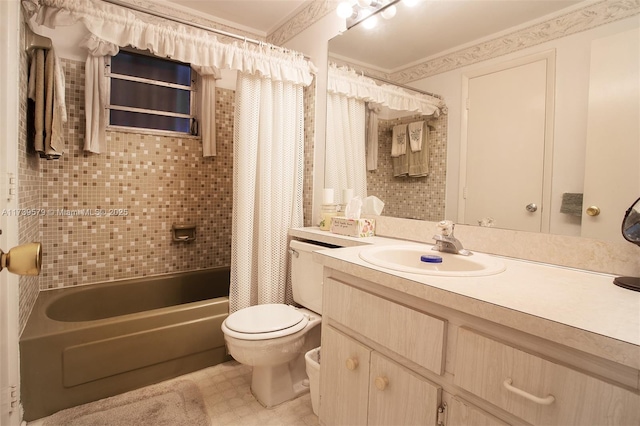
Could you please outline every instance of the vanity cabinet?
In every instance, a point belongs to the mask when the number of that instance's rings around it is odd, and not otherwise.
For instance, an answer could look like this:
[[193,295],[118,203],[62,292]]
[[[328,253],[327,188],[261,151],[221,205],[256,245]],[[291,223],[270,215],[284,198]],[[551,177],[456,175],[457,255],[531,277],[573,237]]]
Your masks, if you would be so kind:
[[638,395],[591,376],[525,352],[466,328],[459,328],[458,333],[454,383],[464,389],[532,424],[581,425],[593,424],[598,425],[640,425],[640,408]]
[[476,317],[342,272],[326,268],[324,281],[320,397],[320,423],[324,425],[472,425],[476,426],[518,424],[551,425],[640,425],[640,373],[638,369],[625,366]]
[[324,424],[337,425],[435,425],[436,421],[441,389],[413,372],[331,327],[326,327],[323,331],[323,344],[321,376],[321,388],[322,402],[320,406],[320,416]]

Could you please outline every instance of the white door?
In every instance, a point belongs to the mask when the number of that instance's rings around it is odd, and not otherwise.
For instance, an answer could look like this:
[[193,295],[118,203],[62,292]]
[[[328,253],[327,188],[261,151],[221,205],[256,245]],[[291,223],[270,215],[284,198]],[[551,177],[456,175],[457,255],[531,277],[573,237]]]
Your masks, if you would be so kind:
[[493,225],[500,228],[540,232],[548,230],[548,212],[543,212],[550,193],[550,152],[553,104],[553,92],[554,52],[549,52],[500,65],[468,77],[467,87],[466,120],[461,150],[461,193],[459,222],[475,225],[489,218],[493,220]]
[[[593,41],[591,52],[590,77],[585,168],[585,178],[582,223],[582,236],[607,240],[623,241],[620,230],[625,211],[640,195],[640,127],[638,123],[640,115],[640,29],[635,29]],[[599,215],[588,216],[586,209],[592,206],[599,208]]]
[[[19,25],[20,13],[18,0],[0,1],[0,15],[4,23],[0,27],[0,55],[3,59],[0,63],[0,144],[0,228],[3,232],[0,236],[0,247],[6,251],[18,243],[18,217],[2,214],[3,209],[17,209],[17,201],[15,196],[9,199],[8,177],[7,173],[11,172],[17,175],[18,103]],[[15,426],[20,424],[21,417],[18,405],[19,392],[18,327],[18,277],[3,269],[0,273],[0,425]]]

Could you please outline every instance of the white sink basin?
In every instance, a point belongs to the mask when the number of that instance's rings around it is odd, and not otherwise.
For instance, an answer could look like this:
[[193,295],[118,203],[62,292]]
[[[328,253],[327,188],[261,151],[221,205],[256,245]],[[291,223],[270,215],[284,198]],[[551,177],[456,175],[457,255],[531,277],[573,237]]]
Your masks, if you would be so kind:
[[[439,276],[467,277],[472,276],[483,276],[497,274],[502,272],[507,268],[499,259],[480,253],[474,253],[469,256],[434,251],[431,246],[421,245],[383,245],[367,247],[360,251],[359,255],[361,259],[374,265],[402,272]],[[441,263],[432,263],[421,261],[421,256],[439,256],[443,259]]]

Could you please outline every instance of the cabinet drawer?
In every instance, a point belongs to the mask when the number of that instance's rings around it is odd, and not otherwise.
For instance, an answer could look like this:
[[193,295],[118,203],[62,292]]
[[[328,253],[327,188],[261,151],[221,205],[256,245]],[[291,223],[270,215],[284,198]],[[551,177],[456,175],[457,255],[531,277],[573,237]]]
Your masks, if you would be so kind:
[[352,329],[362,335],[406,358],[438,374],[442,374],[443,370],[444,351],[445,321],[370,294],[331,279],[326,279],[324,287],[324,315]]
[[459,328],[457,349],[453,383],[532,424],[581,425],[640,425],[640,396],[631,392],[590,376],[532,355],[464,328]]

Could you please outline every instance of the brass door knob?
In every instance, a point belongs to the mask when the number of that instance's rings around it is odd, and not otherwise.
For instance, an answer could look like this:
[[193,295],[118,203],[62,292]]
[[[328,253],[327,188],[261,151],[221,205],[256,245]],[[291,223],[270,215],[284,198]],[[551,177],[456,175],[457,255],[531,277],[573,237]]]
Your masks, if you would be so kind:
[[586,209],[587,216],[588,215],[594,217],[594,216],[598,216],[600,213],[600,208],[596,206],[591,206]]
[[11,249],[6,254],[0,249],[0,271],[6,268],[9,272],[20,275],[39,275],[41,268],[42,258],[41,243],[33,242],[35,243],[28,243],[17,246]]

